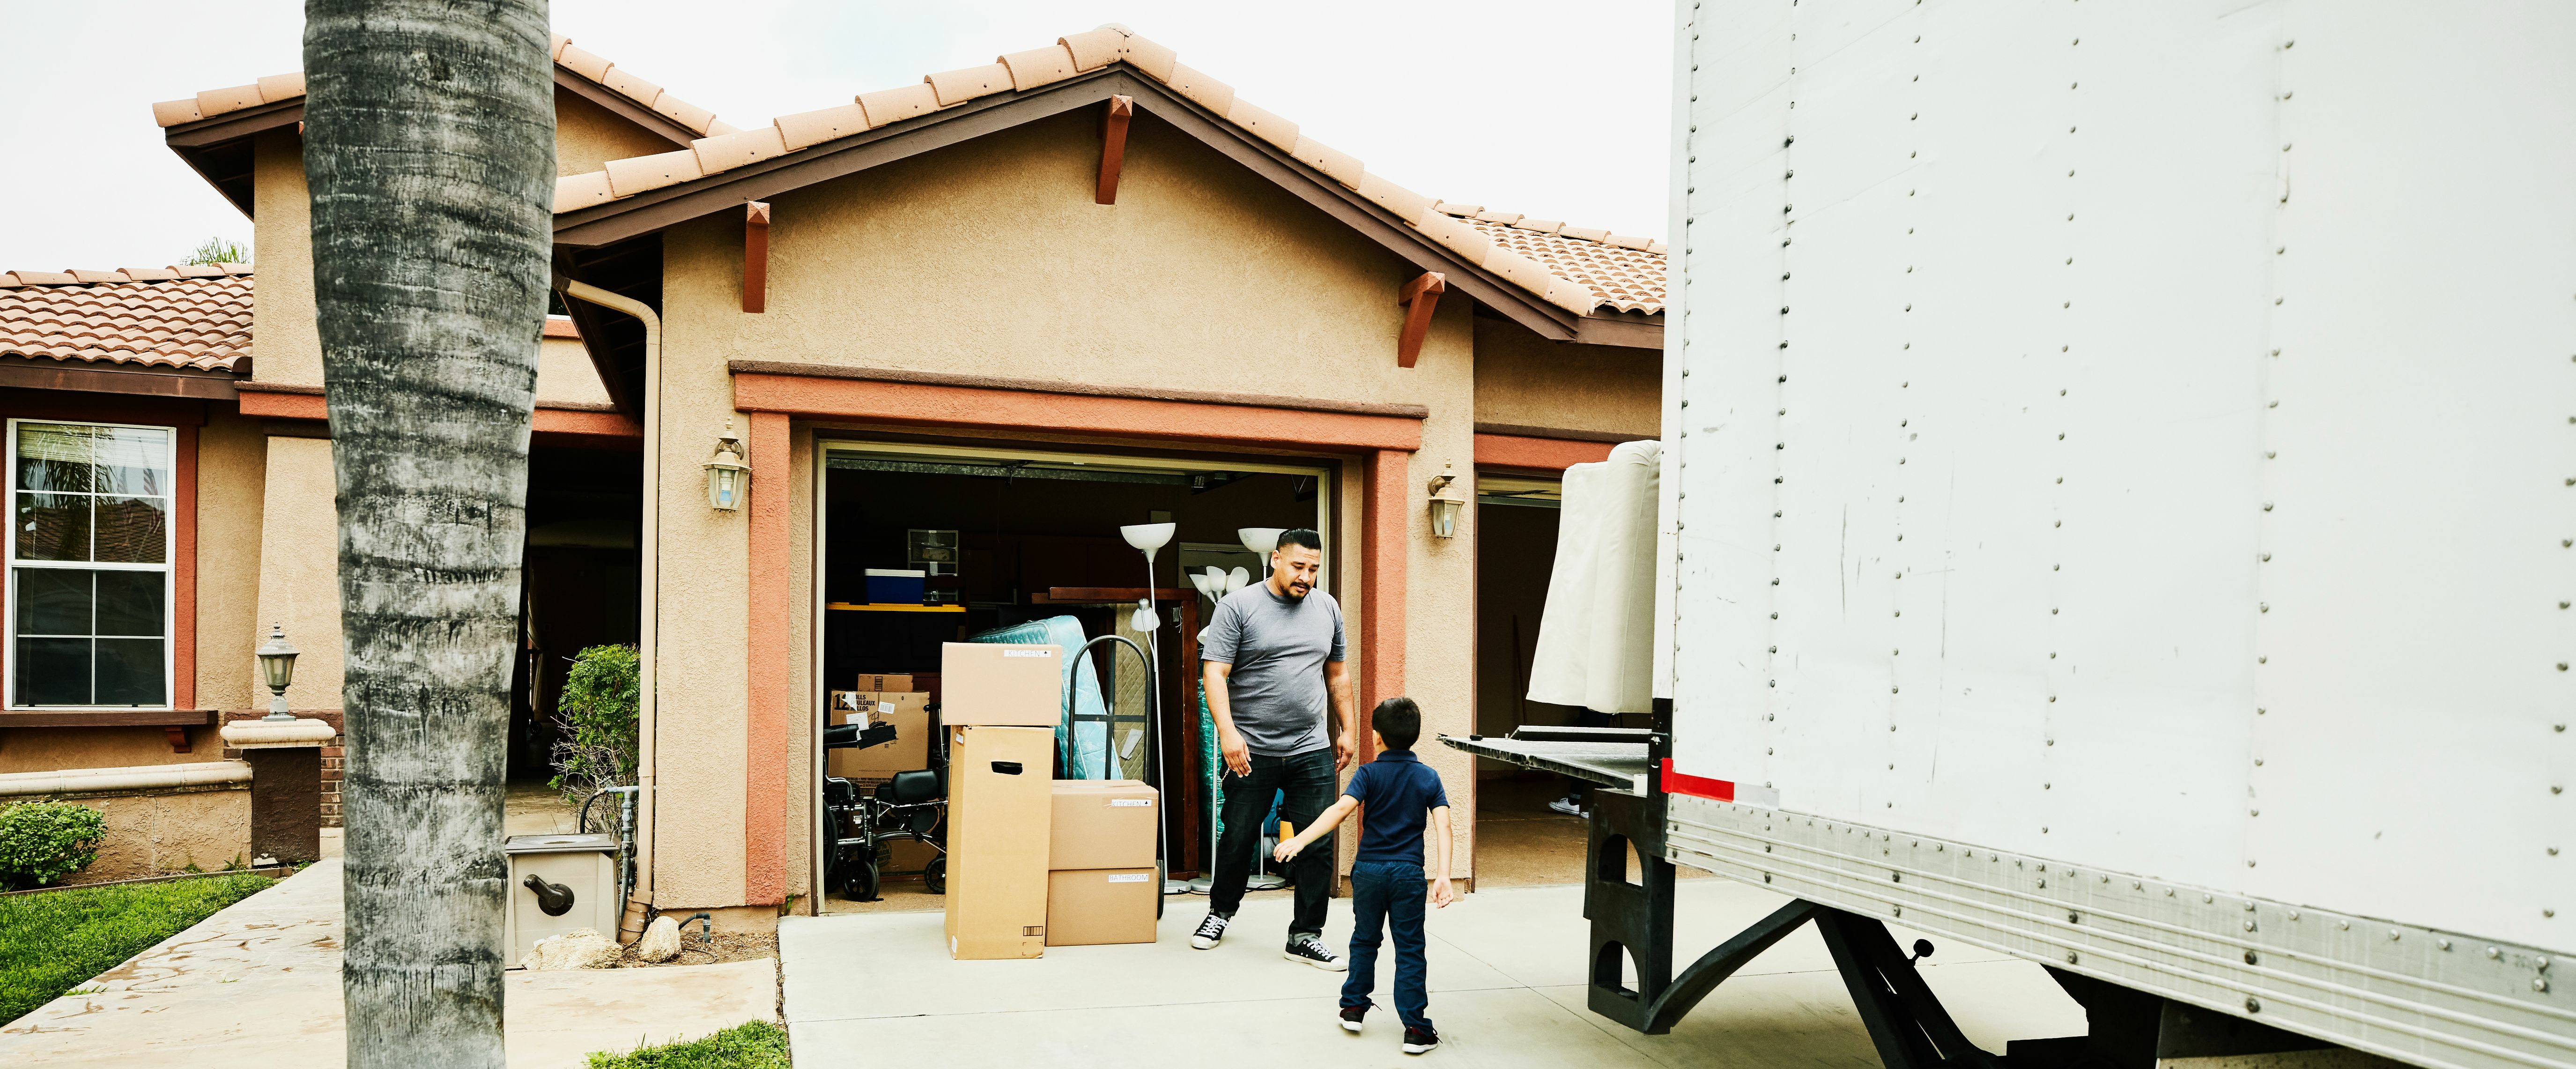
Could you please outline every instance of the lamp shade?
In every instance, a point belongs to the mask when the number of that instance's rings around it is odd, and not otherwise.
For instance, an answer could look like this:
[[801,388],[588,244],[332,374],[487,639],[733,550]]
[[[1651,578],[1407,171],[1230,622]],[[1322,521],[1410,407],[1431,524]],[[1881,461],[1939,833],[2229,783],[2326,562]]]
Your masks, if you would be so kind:
[[1151,554],[1168,544],[1176,531],[1176,523],[1165,522],[1120,526],[1121,535],[1130,546]]
[[273,625],[269,640],[254,652],[261,672],[263,685],[280,692],[291,684],[296,659],[300,652],[284,639],[281,625]]
[[1277,548],[1279,538],[1286,528],[1268,527],[1249,527],[1238,529],[1238,537],[1244,548],[1260,556],[1266,561],[1271,553]]

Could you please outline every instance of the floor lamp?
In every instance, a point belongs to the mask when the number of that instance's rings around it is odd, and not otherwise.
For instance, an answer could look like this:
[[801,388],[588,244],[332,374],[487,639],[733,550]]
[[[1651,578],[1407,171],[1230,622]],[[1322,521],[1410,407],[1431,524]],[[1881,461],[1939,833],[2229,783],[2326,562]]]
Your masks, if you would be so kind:
[[[1161,684],[1159,669],[1159,640],[1161,621],[1155,597],[1157,583],[1154,560],[1159,550],[1169,543],[1176,530],[1176,523],[1165,522],[1121,526],[1120,534],[1130,546],[1144,552],[1148,569],[1145,596],[1131,622],[1131,627],[1148,635],[1149,684],[1158,691]],[[1169,874],[1170,851],[1166,851],[1166,863],[1162,874],[1164,894],[1189,893],[1191,888],[1186,882],[1173,880]],[[1158,723],[1154,732],[1156,777],[1159,784],[1162,780],[1162,770],[1168,767],[1165,763],[1163,732]],[[1158,710],[1161,704],[1157,701],[1151,705]]]

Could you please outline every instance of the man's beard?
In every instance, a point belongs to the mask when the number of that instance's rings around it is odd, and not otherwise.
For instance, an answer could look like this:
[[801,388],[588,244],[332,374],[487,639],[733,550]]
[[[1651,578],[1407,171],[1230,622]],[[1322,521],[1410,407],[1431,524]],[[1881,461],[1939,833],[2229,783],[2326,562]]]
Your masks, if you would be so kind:
[[1311,590],[1311,585],[1293,580],[1286,584],[1289,597],[1302,600]]

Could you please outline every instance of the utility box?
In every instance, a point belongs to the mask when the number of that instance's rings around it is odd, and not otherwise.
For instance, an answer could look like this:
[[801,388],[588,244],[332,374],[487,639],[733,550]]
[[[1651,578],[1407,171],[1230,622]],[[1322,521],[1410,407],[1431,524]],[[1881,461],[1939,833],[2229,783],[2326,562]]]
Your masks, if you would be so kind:
[[605,834],[511,836],[504,841],[510,868],[504,931],[509,963],[512,968],[542,939],[586,928],[616,940],[620,906],[617,901],[616,836]]

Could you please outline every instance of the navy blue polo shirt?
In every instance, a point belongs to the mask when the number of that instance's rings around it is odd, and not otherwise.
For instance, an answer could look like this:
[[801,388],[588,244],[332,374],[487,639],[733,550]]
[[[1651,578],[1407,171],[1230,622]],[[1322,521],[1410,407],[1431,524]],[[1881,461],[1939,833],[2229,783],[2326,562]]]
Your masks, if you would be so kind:
[[1425,866],[1424,834],[1429,810],[1449,805],[1440,777],[1407,749],[1380,752],[1373,761],[1358,768],[1342,793],[1363,804],[1362,832],[1356,862],[1392,862]]

